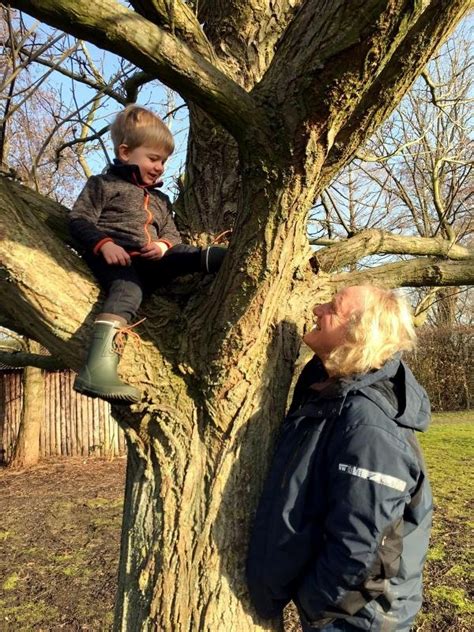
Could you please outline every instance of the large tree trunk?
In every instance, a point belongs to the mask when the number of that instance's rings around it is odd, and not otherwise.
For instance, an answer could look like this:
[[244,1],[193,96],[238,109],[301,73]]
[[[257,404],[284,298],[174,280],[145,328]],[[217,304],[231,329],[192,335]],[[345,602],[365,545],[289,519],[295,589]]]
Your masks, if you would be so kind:
[[[38,463],[40,454],[40,433],[44,418],[44,405],[45,383],[43,371],[39,368],[29,366],[24,369],[23,378],[23,403],[19,429],[13,456],[10,462],[10,466],[16,468],[29,467]],[[29,341],[28,346],[31,353],[39,354],[41,350],[41,345],[34,341]]]
[[[284,414],[288,390],[299,345],[299,336],[293,319],[288,319],[289,297],[301,282],[293,277],[307,250],[301,216],[260,235],[257,248],[249,252],[248,244],[236,242],[234,255],[245,264],[245,257],[266,258],[271,269],[280,265],[279,283],[256,289],[252,277],[232,278],[222,272],[210,288],[207,282],[178,316],[183,324],[173,329],[185,332],[165,348],[164,342],[156,344],[167,358],[158,372],[156,354],[148,356],[142,373],[151,377],[147,389],[147,404],[142,407],[140,418],[118,411],[128,438],[129,455],[116,622],[116,630],[240,630],[269,629],[256,618],[246,598],[244,575],[245,549],[254,510],[276,430]],[[262,185],[262,179],[249,196],[265,205],[275,205],[275,197],[287,197],[289,205],[299,203],[293,192]],[[246,283],[255,296],[251,307],[242,314],[238,304],[239,284]],[[166,336],[150,323],[148,333],[156,340]],[[144,308],[149,319],[153,320],[154,300]],[[226,308],[221,297],[232,295],[236,302]],[[295,309],[299,323],[303,306],[303,301]],[[252,341],[243,347],[242,340]]]
[[260,625],[247,601],[244,580],[244,554],[253,512],[266,468],[268,454],[283,413],[298,343],[294,325],[281,323],[274,328],[270,341],[264,340],[253,351],[253,370],[249,366],[241,382],[228,384],[217,401],[215,397],[198,397],[196,403],[190,400],[184,385],[179,393],[175,384],[173,404],[150,413],[140,420],[143,439],[128,427],[128,460],[125,509],[116,621],[116,630],[169,630],[178,631],[258,630]]

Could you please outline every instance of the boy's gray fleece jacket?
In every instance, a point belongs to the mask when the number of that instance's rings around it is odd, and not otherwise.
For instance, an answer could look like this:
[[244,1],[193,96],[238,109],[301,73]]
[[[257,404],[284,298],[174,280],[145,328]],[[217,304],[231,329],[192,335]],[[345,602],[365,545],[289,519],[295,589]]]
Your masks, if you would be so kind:
[[153,241],[163,240],[169,247],[182,242],[173,220],[170,200],[166,195],[142,184],[138,165],[125,165],[117,161],[106,174],[90,177],[68,216],[71,235],[84,250],[97,253],[98,248],[107,241],[112,241],[130,252],[138,251],[144,246]]
[[408,368],[397,356],[378,371],[337,380],[319,393],[310,388],[311,384],[324,381],[327,376],[317,357],[305,367],[296,387],[293,403],[283,426],[257,512],[248,554],[247,577],[251,598],[259,615],[265,618],[277,617],[289,600],[295,601],[302,619],[317,630],[335,620],[344,620],[361,630],[407,632],[421,604],[423,563],[427,552],[432,513],[432,496],[414,431],[427,429],[430,411],[427,395]]

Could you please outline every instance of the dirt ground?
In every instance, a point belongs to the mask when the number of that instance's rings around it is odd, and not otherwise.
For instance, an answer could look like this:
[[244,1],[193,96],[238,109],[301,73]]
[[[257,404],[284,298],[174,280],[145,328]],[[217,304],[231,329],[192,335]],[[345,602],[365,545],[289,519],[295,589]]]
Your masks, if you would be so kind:
[[[0,468],[0,632],[109,631],[112,623],[120,540],[120,530],[125,471],[125,458],[110,461],[95,459],[69,458],[45,461],[30,470],[18,472]],[[434,526],[425,574],[424,605],[413,632],[469,632],[474,629],[474,606],[469,594],[473,578],[472,559],[469,549],[472,502],[474,448],[472,415],[443,415],[422,440],[435,498]],[[299,632],[298,618],[290,608],[285,617],[285,632]]]
[[120,529],[125,471],[125,458],[111,461],[78,458],[55,461],[47,461],[27,471],[17,472],[0,469],[0,632],[55,631],[100,631],[109,629],[112,621],[120,540]]

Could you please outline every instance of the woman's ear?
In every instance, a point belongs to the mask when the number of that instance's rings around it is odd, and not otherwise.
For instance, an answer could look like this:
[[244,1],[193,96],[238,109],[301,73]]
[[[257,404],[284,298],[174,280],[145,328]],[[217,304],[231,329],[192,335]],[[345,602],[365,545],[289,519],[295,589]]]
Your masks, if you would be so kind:
[[120,144],[118,148],[118,157],[121,162],[128,162],[129,159],[130,149],[126,144]]

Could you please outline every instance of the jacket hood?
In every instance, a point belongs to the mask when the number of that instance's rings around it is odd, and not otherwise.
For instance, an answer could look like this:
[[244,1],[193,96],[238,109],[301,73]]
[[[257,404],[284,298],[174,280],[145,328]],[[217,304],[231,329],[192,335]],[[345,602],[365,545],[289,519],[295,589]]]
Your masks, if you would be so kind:
[[[426,431],[430,418],[430,405],[426,391],[417,381],[409,368],[401,359],[399,353],[385,363],[381,368],[368,373],[352,375],[336,379],[320,392],[320,396],[325,399],[331,399],[336,398],[344,400],[350,392],[358,392],[373,402],[387,415],[399,425],[419,431]],[[327,374],[320,359],[316,356],[307,364],[307,375],[305,381],[306,388],[313,382],[322,382],[327,378]]]
[[418,383],[410,369],[401,359],[399,353],[379,369],[369,373],[345,377],[338,380],[340,392],[344,396],[351,391],[358,391],[378,406],[399,425],[419,431],[426,431],[430,420],[430,403],[425,389]]
[[146,189],[152,190],[163,185],[163,181],[159,181],[152,185],[145,185],[142,180],[140,170],[137,164],[130,164],[121,162],[119,159],[114,159],[112,164],[111,164],[105,173],[116,175],[126,181]]

